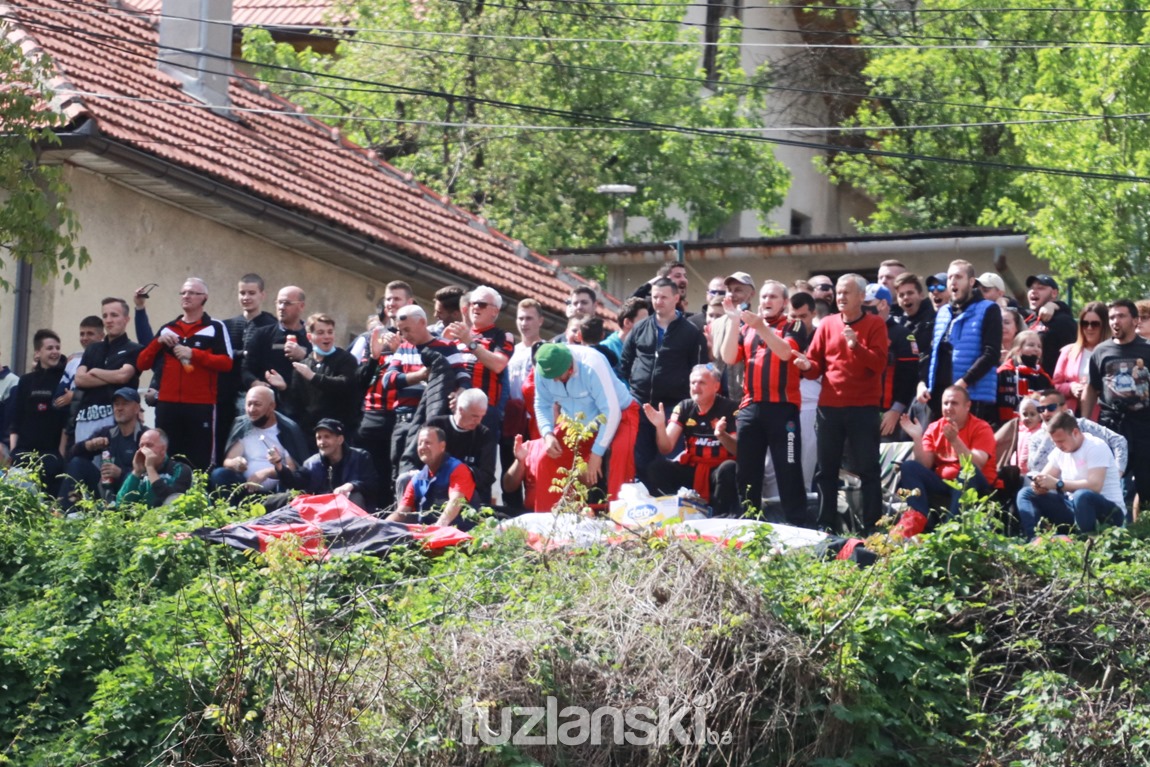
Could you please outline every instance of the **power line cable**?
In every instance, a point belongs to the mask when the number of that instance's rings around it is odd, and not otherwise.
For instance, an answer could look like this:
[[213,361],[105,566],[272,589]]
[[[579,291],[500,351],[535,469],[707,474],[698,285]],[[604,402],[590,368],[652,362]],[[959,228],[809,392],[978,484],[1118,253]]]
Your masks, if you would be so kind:
[[[904,103],[995,111],[1100,118],[1112,116],[1065,110],[1050,110],[1000,105],[975,104],[870,93],[802,88],[790,86],[721,82],[722,88],[772,92],[787,92],[811,95],[866,99],[876,99],[886,102]],[[434,48],[336,35],[311,35],[319,39],[338,41],[347,44],[391,48],[444,55],[465,56],[478,59],[539,66],[556,66],[544,61],[441,48]],[[631,70],[626,70],[565,63],[558,66],[568,69],[625,76],[693,82],[706,86],[714,86],[715,81],[704,78],[695,78]],[[188,17],[169,16],[168,18],[184,19]],[[284,82],[269,80],[274,83]]]
[[[306,34],[314,30],[347,34],[361,33],[400,34],[437,37],[529,42],[571,43],[575,44],[598,43],[677,47],[712,45],[739,48],[762,49],[939,50],[993,51],[1002,50],[1043,50],[1053,48],[1084,48],[1117,49],[1150,47],[1150,43],[1059,40],[1036,41],[1001,39],[987,36],[977,38],[934,36],[938,39],[957,40],[973,44],[939,44],[923,45],[908,43],[818,43],[748,42],[736,41],[710,42],[624,38],[602,38],[560,37],[529,35],[507,35],[430,30],[390,29],[365,27],[298,25],[275,25],[276,29]],[[742,29],[804,34],[832,34],[837,37],[869,36],[882,38],[881,34],[858,34],[810,30],[742,27]],[[891,39],[909,40],[918,38],[906,35],[889,35]],[[231,22],[215,21],[210,23],[226,24]],[[80,13],[97,13],[95,10]]]
[[[389,88],[414,95],[468,102],[491,107],[521,111],[526,113],[610,125],[623,125],[704,137],[721,137],[730,140],[755,141],[827,152],[886,157],[915,161],[930,162],[972,167],[981,167],[1020,172],[1030,172],[1048,175],[1134,183],[1149,183],[1150,178],[1131,174],[1106,173],[983,160],[926,155],[865,147],[846,146],[809,141],[741,134],[717,134],[710,129],[671,125],[654,122],[576,112],[474,96],[468,96],[386,83]],[[111,37],[72,27],[55,27],[56,31],[77,35],[87,35],[95,37]],[[322,77],[359,84],[378,85],[369,81],[340,75],[323,74]],[[281,65],[263,65],[268,68],[297,73],[310,74],[302,70]],[[159,44],[147,41],[148,46]]]

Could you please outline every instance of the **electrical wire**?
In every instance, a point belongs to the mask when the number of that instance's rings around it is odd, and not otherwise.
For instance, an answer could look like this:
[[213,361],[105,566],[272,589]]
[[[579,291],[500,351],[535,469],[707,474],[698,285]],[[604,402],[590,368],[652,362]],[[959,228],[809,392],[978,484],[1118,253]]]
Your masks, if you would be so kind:
[[[927,155],[865,147],[858,147],[782,138],[743,134],[719,134],[710,129],[670,125],[653,122],[575,112],[474,96],[468,96],[393,84],[383,84],[394,91],[413,95],[460,101],[491,107],[521,111],[525,113],[612,126],[619,125],[705,137],[719,136],[731,140],[745,140],[836,153],[853,154],[976,167],[1059,176],[1133,183],[1149,183],[1150,178],[1131,174],[1107,173],[992,161]],[[265,68],[378,87],[378,83],[341,75],[312,73],[288,66],[265,64]],[[41,26],[74,35],[86,35],[97,39],[110,37],[122,43],[123,38],[93,33],[89,30],[72,27],[52,27],[41,22]],[[142,41],[148,46],[156,44],[150,41]]]
[[[429,30],[392,29],[367,27],[300,25],[276,25],[275,29],[304,34],[314,31],[348,34],[371,33],[505,41],[529,42],[570,43],[576,44],[599,43],[676,47],[712,45],[745,49],[764,49],[937,50],[995,51],[1000,50],[1041,50],[1055,48],[1137,49],[1150,47],[1150,43],[1102,41],[1050,40],[1036,41],[1001,39],[990,36],[977,38],[938,36],[920,38],[908,35],[888,35],[840,31],[739,27],[746,31],[763,31],[793,34],[830,34],[836,37],[886,37],[899,40],[926,39],[958,40],[969,44],[860,43],[760,42],[727,41],[717,42],[615,38],[560,37],[529,35],[507,35]],[[64,11],[70,13],[94,14],[102,11]],[[231,24],[223,21],[209,21],[208,23]],[[44,8],[44,12],[61,12]],[[157,17],[164,18],[164,14],[158,12]]]
[[[903,103],[994,111],[1098,118],[1102,119],[1112,116],[1065,110],[1049,110],[1001,105],[974,104],[882,94],[802,88],[790,86],[723,82],[722,87],[726,89],[772,92],[786,92],[810,95],[865,99],[877,99],[884,102]],[[310,35],[315,38],[355,45],[390,48],[443,55],[465,56],[474,59],[498,61],[536,66],[552,66],[549,62],[442,48],[433,48],[368,39],[361,37],[346,37],[339,35]],[[626,70],[571,64],[561,64],[566,69],[625,76],[693,82],[710,87],[716,85],[713,80],[630,70]],[[170,16],[166,18],[186,19],[186,17]],[[268,81],[285,85],[282,81]],[[78,0],[71,1],[84,4]]]

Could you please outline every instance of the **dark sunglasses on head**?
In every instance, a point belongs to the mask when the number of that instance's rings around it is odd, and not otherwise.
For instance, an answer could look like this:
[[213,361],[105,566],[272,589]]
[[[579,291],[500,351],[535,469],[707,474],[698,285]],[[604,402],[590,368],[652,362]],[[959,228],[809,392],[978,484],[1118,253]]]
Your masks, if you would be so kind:
[[478,308],[482,310],[487,308],[493,304],[489,304],[491,303],[481,301],[471,302],[470,306]]
[[939,293],[947,291],[947,285],[935,284],[929,287],[929,293]]
[[1103,324],[1100,320],[1081,320],[1080,323],[1084,328],[1101,328]]
[[1052,413],[1057,411],[1061,405],[1056,403],[1053,403],[1045,405],[1038,405],[1037,409],[1039,413],[1044,412],[1050,412]]

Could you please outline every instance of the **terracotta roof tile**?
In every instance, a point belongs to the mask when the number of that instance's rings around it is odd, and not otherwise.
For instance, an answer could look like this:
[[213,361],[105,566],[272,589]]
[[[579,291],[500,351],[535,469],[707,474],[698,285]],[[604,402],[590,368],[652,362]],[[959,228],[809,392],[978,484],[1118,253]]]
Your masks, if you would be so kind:
[[[332,11],[335,4],[330,0],[233,0],[233,18],[235,23],[240,26],[276,27],[281,28],[291,27],[314,28],[333,24],[339,26],[342,21],[338,16],[333,17]],[[159,15],[163,0],[131,0],[132,5],[148,14]]]
[[533,296],[560,313],[569,287],[555,275],[558,263],[537,254],[525,259],[514,252],[520,243],[486,227],[478,217],[458,207],[317,120],[297,113],[297,108],[256,83],[234,76],[230,88],[234,119],[214,113],[184,93],[175,80],[156,69],[158,33],[153,21],[100,3],[69,0],[38,0],[35,5],[0,7],[54,62],[55,104],[68,103],[68,116],[93,118],[101,136],[194,171],[297,212],[376,241],[459,275],[464,281],[489,284],[509,296]]

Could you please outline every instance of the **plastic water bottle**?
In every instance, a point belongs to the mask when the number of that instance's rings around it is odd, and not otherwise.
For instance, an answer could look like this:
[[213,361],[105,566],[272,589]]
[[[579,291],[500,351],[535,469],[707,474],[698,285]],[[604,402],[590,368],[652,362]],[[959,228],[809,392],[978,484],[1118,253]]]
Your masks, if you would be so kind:
[[[105,465],[112,464],[113,462],[110,451],[104,450],[101,455],[101,468]],[[106,487],[110,487],[112,483],[111,481],[102,479],[100,483]]]

